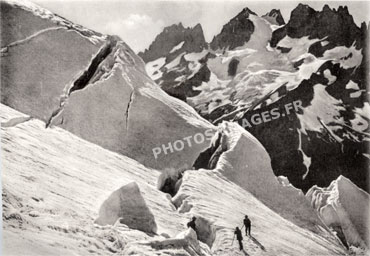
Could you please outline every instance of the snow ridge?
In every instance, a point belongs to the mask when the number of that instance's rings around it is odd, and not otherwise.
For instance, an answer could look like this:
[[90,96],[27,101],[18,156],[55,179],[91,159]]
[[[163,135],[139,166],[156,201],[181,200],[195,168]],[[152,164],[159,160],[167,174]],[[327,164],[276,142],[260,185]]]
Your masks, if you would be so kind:
[[348,179],[343,176],[340,176],[330,184],[330,186],[326,188],[321,188],[317,186],[312,187],[306,194],[307,199],[311,202],[311,205],[315,208],[326,225],[336,231],[344,244],[348,246],[353,245],[369,249],[369,217],[368,213],[370,209],[370,199],[369,194],[356,186]]

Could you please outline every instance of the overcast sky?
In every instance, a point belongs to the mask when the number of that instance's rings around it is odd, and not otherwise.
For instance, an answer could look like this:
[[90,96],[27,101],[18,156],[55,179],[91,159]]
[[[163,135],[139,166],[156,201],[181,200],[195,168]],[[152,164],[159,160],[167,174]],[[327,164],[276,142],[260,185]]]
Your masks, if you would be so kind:
[[317,10],[321,10],[324,4],[328,3],[331,8],[337,8],[341,5],[347,5],[350,12],[354,17],[355,22],[359,25],[363,21],[369,22],[369,1],[328,1],[324,2],[310,1],[254,1],[224,0],[184,1],[176,0],[172,1],[146,0],[43,0],[30,0],[33,2],[74,22],[103,33],[118,35],[137,52],[143,50],[148,47],[158,33],[162,31],[164,27],[176,23],[182,22],[184,26],[193,26],[200,22],[204,31],[205,37],[208,42],[212,40],[213,36],[220,32],[222,26],[241,11],[245,7],[247,7],[259,15],[263,15],[273,9],[280,9],[285,20],[288,21],[292,10],[300,3],[305,3]]

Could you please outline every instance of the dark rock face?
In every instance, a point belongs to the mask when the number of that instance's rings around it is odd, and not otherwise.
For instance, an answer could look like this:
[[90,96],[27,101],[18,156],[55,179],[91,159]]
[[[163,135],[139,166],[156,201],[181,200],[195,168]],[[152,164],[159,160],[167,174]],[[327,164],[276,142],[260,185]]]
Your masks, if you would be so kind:
[[287,48],[278,46],[277,49],[281,51],[282,53],[286,53],[290,52],[291,48]]
[[239,65],[239,60],[235,59],[232,59],[229,64],[228,69],[228,75],[231,76],[235,76],[237,71],[238,63]]
[[[200,52],[207,46],[201,25],[197,24],[194,28],[184,28],[181,22],[177,25],[175,24],[165,28],[155,39],[153,43],[145,51],[138,54],[145,62],[149,62],[164,56],[167,56],[166,62],[170,62],[180,51],[195,52]],[[170,52],[173,48],[182,42],[184,42],[181,48],[171,53]]]
[[[221,117],[230,113],[231,113],[237,109],[237,107],[231,104],[226,104],[224,105],[219,107],[214,110],[210,113],[208,114],[204,114],[203,117],[208,120],[216,124],[220,123],[223,120],[228,121],[232,119],[233,118],[222,118],[222,120],[219,118]],[[216,122],[216,120],[221,120],[218,122]]]
[[[315,96],[314,85],[323,84],[329,95],[343,102],[340,114],[345,123],[333,122],[322,126],[321,131],[307,130],[301,132],[302,125],[299,116],[304,113],[300,111],[251,127],[244,127],[251,133],[264,145],[270,156],[273,169],[277,176],[281,175],[286,176],[293,185],[306,191],[314,185],[327,186],[340,175],[346,176],[358,186],[369,192],[369,172],[368,167],[370,163],[369,159],[364,154],[369,154],[369,128],[364,132],[358,132],[351,127],[351,120],[355,118],[353,111],[355,107],[362,108],[366,101],[366,93],[355,99],[349,97],[349,93],[345,86],[351,80],[358,83],[359,88],[365,92],[366,83],[365,62],[358,69],[342,69],[339,64],[333,64],[330,60],[319,68],[318,72],[314,73],[308,80],[304,80],[298,87],[276,102],[267,106],[262,104],[260,109],[245,112],[242,118],[235,118],[242,126],[242,119],[251,120],[252,116],[275,108],[284,109],[285,105],[298,100],[302,101],[303,109],[312,105]],[[334,83],[329,84],[323,73],[328,69],[337,79]],[[311,162],[308,169],[304,164],[303,153],[310,158]]]
[[285,23],[284,19],[279,9],[272,9],[270,12],[262,16],[264,18],[265,18],[270,21],[276,22],[277,25],[284,25]]
[[254,26],[253,22],[249,20],[249,15],[257,15],[247,8],[246,8],[222,27],[221,33],[214,37],[210,45],[213,50],[227,48],[231,50],[237,47],[244,45],[244,43],[249,41],[251,36],[254,31]]
[[[161,88],[170,95],[179,99],[185,101],[187,97],[193,97],[201,93],[193,88],[199,86],[204,82],[208,82],[210,77],[210,71],[205,63],[199,70],[195,75],[181,83],[177,86],[173,86],[174,84],[173,79],[178,78],[175,71],[167,73],[164,78],[165,82],[161,84]],[[170,76],[174,77],[171,79],[168,77]]]
[[275,48],[279,41],[286,36],[293,38],[300,38],[304,36],[309,36],[309,38],[317,38],[321,39],[327,37],[325,40],[329,42],[329,44],[322,46],[320,42],[315,43],[310,47],[309,52],[314,54],[316,56],[322,56],[323,52],[336,46],[344,46],[349,47],[356,41],[356,48],[359,49],[363,47],[361,38],[362,36],[361,29],[356,26],[352,17],[349,13],[347,7],[340,6],[338,10],[330,9],[328,5],[324,6],[322,11],[316,11],[307,5],[299,4],[292,12],[289,22],[283,27],[274,31],[271,40],[271,46]]
[[[314,104],[313,100],[315,96],[314,85],[323,84],[327,93],[340,102],[339,119],[326,124],[316,115],[322,126],[319,130],[304,129],[299,116],[304,114],[304,110],[293,114],[246,128],[250,132],[262,143],[270,155],[272,166],[276,175],[286,176],[293,185],[306,191],[314,185],[327,186],[340,175],[346,176],[358,186],[369,192],[369,158],[365,156],[369,153],[369,127],[363,132],[355,130],[350,122],[355,119],[355,108],[363,108],[368,99],[366,94],[368,81],[368,47],[369,35],[365,23],[359,29],[354,22],[346,7],[340,7],[337,11],[325,6],[322,11],[318,12],[306,5],[301,4],[291,13],[291,18],[287,25],[273,32],[271,46],[276,47],[279,41],[286,36],[297,38],[308,36],[312,38],[324,38],[330,43],[322,47],[320,42],[312,44],[308,51],[320,58],[326,50],[339,46],[351,47],[354,43],[357,49],[362,49],[363,58],[360,67],[347,69],[328,60],[307,80],[302,81],[298,87],[292,91],[288,91],[285,96],[270,105],[261,103],[261,108],[257,110],[251,109],[245,112],[241,118],[233,118],[242,125],[242,118],[250,120],[253,115],[276,108],[283,109],[285,105],[298,100],[302,101],[304,109]],[[361,93],[359,97],[354,98],[349,95],[355,91],[346,89],[346,85],[351,81],[357,84]],[[337,79],[330,84],[324,73],[327,69]],[[311,161],[308,167],[304,164],[304,155]],[[303,63],[302,59],[293,65],[297,68]],[[291,49],[281,49],[283,53]],[[344,58],[352,58],[351,54]],[[366,119],[368,125],[370,120]]]
[[[197,95],[201,92],[193,89],[195,87],[200,86],[204,82],[209,81],[210,73],[206,63],[208,59],[212,57],[211,53],[206,54],[205,56],[198,60],[200,67],[195,72],[189,68],[189,61],[183,56],[187,53],[199,53],[208,48],[208,45],[205,41],[203,31],[200,23],[193,28],[184,28],[180,22],[178,25],[174,25],[167,27],[157,36],[155,40],[145,52],[139,54],[146,63],[164,56],[165,60],[163,66],[158,68],[161,73],[162,71],[162,76],[155,81],[161,86],[161,88],[170,95],[186,102],[187,97],[192,97]],[[167,65],[177,58],[180,58],[179,63],[170,69]],[[187,78],[180,81],[176,79],[180,77],[185,77]]]

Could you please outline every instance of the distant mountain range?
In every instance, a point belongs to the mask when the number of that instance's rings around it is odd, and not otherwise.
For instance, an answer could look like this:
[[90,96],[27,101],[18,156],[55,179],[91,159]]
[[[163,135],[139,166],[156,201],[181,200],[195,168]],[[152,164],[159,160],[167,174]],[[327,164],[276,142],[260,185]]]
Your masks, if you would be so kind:
[[203,117],[216,124],[224,120],[232,120],[241,123],[243,119],[250,120],[253,115],[279,108],[298,100],[302,102],[303,109],[284,118],[244,127],[262,143],[269,153],[275,174],[287,176],[294,185],[306,191],[314,185],[327,186],[342,173],[363,189],[369,192],[369,142],[370,136],[369,121],[370,107],[367,89],[368,81],[368,27],[364,22],[358,28],[347,8],[340,6],[337,10],[325,5],[321,11],[316,11],[307,5],[299,4],[291,13],[289,21],[285,22],[279,10],[274,9],[260,17],[249,8],[245,8],[222,27],[220,33],[216,35],[210,43],[206,44],[200,23],[193,28],[184,28],[182,23],[165,28],[156,38],[147,50],[139,54],[146,63],[146,71],[156,83],[169,94],[186,102],[199,112]]

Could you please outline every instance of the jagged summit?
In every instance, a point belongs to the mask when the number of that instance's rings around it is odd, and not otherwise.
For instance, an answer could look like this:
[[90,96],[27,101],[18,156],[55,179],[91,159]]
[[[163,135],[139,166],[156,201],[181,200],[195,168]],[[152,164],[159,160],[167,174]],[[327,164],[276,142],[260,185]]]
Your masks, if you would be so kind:
[[279,25],[284,25],[285,23],[284,19],[279,9],[273,9],[268,13],[267,13],[264,15],[262,17],[269,21],[272,24]]
[[[165,27],[163,31],[158,35],[150,46],[145,51],[138,54],[145,62],[151,61],[167,55],[174,55],[174,53],[178,53],[180,51],[195,52],[199,52],[203,50],[207,45],[204,36],[202,26],[198,24],[192,28],[191,27],[185,28],[181,22],[180,23]],[[172,56],[167,56],[170,58]]]
[[238,14],[238,16],[243,13],[249,13],[247,14],[258,15],[256,13],[251,10],[247,7],[243,8],[243,10],[241,11],[242,12]]
[[164,33],[170,33],[177,30],[184,30],[185,28],[182,23],[183,22],[179,22],[179,23],[176,24],[176,23],[173,24],[165,27],[163,30]]
[[243,45],[244,43],[249,41],[252,34],[255,28],[253,22],[249,19],[249,15],[258,15],[246,7],[237,15],[233,18],[226,24],[223,27],[220,33],[214,37],[210,45],[213,50],[227,48],[231,50]]
[[326,4],[321,11],[317,11],[307,5],[299,4],[291,13],[289,22],[283,27],[274,31],[271,40],[271,46],[274,47],[278,44],[278,42],[286,36],[293,38],[300,38],[306,36],[310,38],[324,39],[329,42],[323,47],[319,41],[311,46],[309,51],[317,56],[321,56],[325,50],[330,49],[336,46],[343,46],[350,47],[354,42],[357,49],[363,48],[363,40],[361,40],[361,30],[355,23],[351,14],[349,14],[347,6],[341,6],[336,10],[331,8]]

